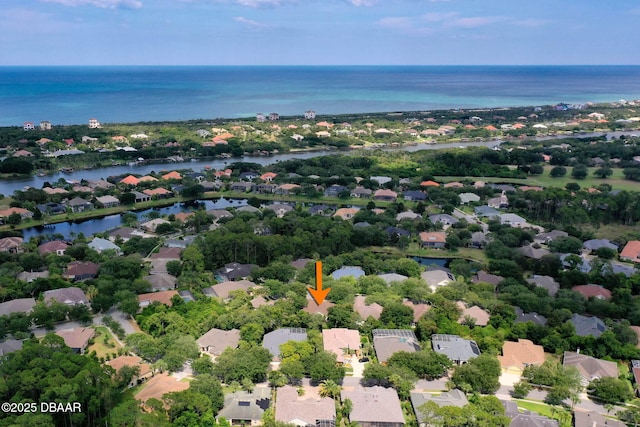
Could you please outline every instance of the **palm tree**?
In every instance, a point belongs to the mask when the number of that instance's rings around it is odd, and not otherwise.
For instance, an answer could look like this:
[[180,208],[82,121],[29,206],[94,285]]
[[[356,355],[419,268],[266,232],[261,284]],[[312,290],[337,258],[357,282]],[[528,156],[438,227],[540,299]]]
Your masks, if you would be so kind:
[[321,397],[330,397],[336,400],[339,398],[341,390],[342,389],[340,385],[336,383],[332,380],[325,380],[320,384],[319,389],[319,393]]

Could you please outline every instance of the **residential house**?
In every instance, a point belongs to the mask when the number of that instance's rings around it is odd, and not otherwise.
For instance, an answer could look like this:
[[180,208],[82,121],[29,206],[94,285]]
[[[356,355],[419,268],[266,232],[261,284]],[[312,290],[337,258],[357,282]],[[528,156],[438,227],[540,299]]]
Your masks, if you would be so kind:
[[343,328],[333,328],[331,329],[325,329],[322,331],[324,350],[327,352],[335,354],[339,363],[344,363],[349,360],[352,354],[358,354],[361,346],[360,339],[360,335],[358,330],[354,330]]
[[127,185],[137,186],[139,184],[140,180],[136,177],[132,175],[128,175],[120,180],[119,183],[121,183]]
[[275,408],[275,421],[289,425],[295,425],[301,427],[314,427],[318,426],[327,427],[335,427],[336,411],[336,405],[333,399],[329,397],[319,397],[304,395],[300,396],[297,391],[296,387],[288,385],[277,389],[277,396]]
[[120,372],[124,367],[137,368],[137,373],[131,377],[128,387],[130,388],[140,384],[152,377],[154,375],[149,364],[144,363],[140,357],[136,356],[122,355],[104,363],[113,368],[116,373]]
[[534,365],[538,366],[545,362],[544,350],[542,346],[534,344],[532,341],[525,339],[518,339],[518,342],[508,341],[503,342],[502,356],[497,356],[503,372],[521,376],[524,370],[528,366]]
[[430,248],[441,249],[445,248],[446,244],[446,234],[443,232],[421,232],[419,235],[420,240],[423,248]]
[[225,349],[230,348],[234,349],[238,347],[240,339],[240,331],[236,329],[228,330],[224,330],[213,328],[196,340],[201,352],[207,353],[213,356],[219,356]]
[[547,255],[551,254],[551,252],[545,249],[541,248],[536,248],[530,245],[528,245],[518,249],[518,250],[522,256],[532,259],[540,259]]
[[88,305],[89,303],[87,296],[79,287],[69,287],[67,288],[63,288],[45,291],[43,294],[45,305],[54,302],[72,306],[75,305]]
[[169,274],[159,273],[161,274],[155,274],[144,276],[142,279],[149,283],[153,292],[171,290],[175,289],[177,283],[177,279],[173,276]]
[[574,427],[624,427],[628,426],[624,422],[611,418],[606,417],[598,412],[594,411],[588,411],[577,408],[574,411]]
[[534,238],[534,243],[543,244],[548,244],[560,237],[567,237],[568,233],[563,231],[557,230],[551,230],[553,231],[537,234]]
[[436,182],[431,180],[427,180],[420,183],[420,186],[425,187],[439,187],[440,185],[440,184]]
[[501,276],[488,273],[480,269],[472,278],[472,283],[476,284],[479,283],[488,283],[497,286],[501,281],[505,279],[505,278]]
[[37,279],[42,278],[48,278],[50,274],[48,270],[44,270],[44,271],[33,272],[29,272],[25,271],[19,273],[16,277],[19,280],[25,282],[30,283]]
[[27,209],[16,207],[10,207],[5,209],[0,210],[0,223],[4,223],[8,217],[14,214],[18,214],[22,220],[29,219],[33,217],[33,212]]
[[388,226],[384,230],[387,235],[391,238],[396,239],[396,238],[405,237],[409,238],[411,236],[411,232],[408,230],[401,228]]
[[328,315],[328,310],[336,305],[335,304],[325,299],[321,304],[317,304],[315,300],[310,296],[312,295],[307,294],[306,301],[307,302],[306,307],[301,310],[312,315],[315,314],[321,314],[325,319]]
[[451,361],[459,365],[467,362],[471,359],[480,355],[480,350],[475,341],[464,339],[456,335],[438,334],[434,334],[431,338],[432,347],[435,352],[446,355]]
[[78,213],[93,209],[93,204],[85,199],[79,197],[75,197],[67,202],[67,206],[73,211],[71,212]]
[[396,221],[400,222],[401,221],[406,219],[411,220],[420,219],[421,215],[410,210],[406,210],[408,211],[401,212],[396,215]]
[[207,215],[208,215],[213,217],[215,221],[219,221],[221,219],[229,218],[233,218],[234,214],[229,211],[225,209],[211,209],[206,211]]
[[505,192],[503,191],[501,195],[501,196],[493,198],[488,199],[487,204],[488,207],[496,209],[505,209],[509,207],[508,197],[507,197]]
[[618,250],[618,245],[614,243],[607,239],[591,239],[583,242],[583,251],[586,253],[596,252],[595,251],[601,248],[607,248],[617,252]]
[[381,186],[388,183],[392,181],[392,178],[387,176],[372,176],[371,175],[370,180],[378,183],[378,185],[382,185]]
[[[332,216],[336,211],[336,207],[322,204],[318,204],[320,205],[315,205],[310,207],[308,211],[311,215]],[[349,219],[354,215],[346,212],[348,208],[344,208],[343,214],[346,216],[352,215],[348,218],[342,217],[344,219]],[[357,213],[357,210],[354,211]]]
[[36,303],[35,298],[21,298],[7,301],[0,303],[0,316],[8,316],[14,313],[22,313],[29,314],[32,310]]
[[505,409],[505,415],[511,419],[509,427],[559,427],[559,423],[557,420],[548,418],[537,414],[528,410],[520,411],[515,401],[500,401]]
[[563,359],[563,366],[575,366],[581,374],[584,386],[593,380],[608,377],[618,378],[619,374],[617,363],[600,359],[574,352],[564,352]]
[[411,201],[422,201],[426,200],[427,196],[425,193],[421,191],[410,190],[408,191],[403,192],[402,197],[403,195],[404,200]]
[[620,254],[620,259],[637,263],[640,263],[640,241],[636,240],[627,242]]
[[165,305],[169,307],[172,306],[172,299],[174,296],[179,295],[177,291],[173,290],[166,290],[168,291],[163,291],[141,294],[138,295],[139,307],[143,308],[152,304],[155,302]]
[[230,184],[230,190],[236,192],[243,192],[241,193],[252,191],[255,185],[250,182],[234,182]]
[[457,389],[453,389],[449,391],[435,394],[411,391],[410,398],[418,423],[419,427],[428,427],[427,420],[421,408],[428,402],[433,402],[440,407],[447,406],[463,407],[469,403],[465,393]]
[[377,189],[373,195],[373,199],[377,201],[385,201],[392,202],[396,200],[398,196],[399,195],[395,192],[391,190],[387,189]]
[[277,188],[277,185],[268,183],[262,183],[255,185],[255,186],[252,191],[256,193],[263,194],[270,194],[274,193],[276,188]]
[[217,417],[218,421],[223,418],[229,422],[232,426],[261,426],[264,413],[270,406],[271,394],[271,389],[264,387],[255,387],[251,392],[243,391],[239,391],[225,395],[224,404],[223,408],[218,412]]
[[384,274],[380,274],[376,276],[380,278],[388,285],[388,286],[396,282],[403,282],[403,281],[408,279],[408,277],[400,274],[394,273],[386,273]]
[[438,269],[434,270],[428,270],[422,273],[421,272],[421,277],[434,292],[438,287],[445,286],[456,280],[452,273]]
[[251,281],[242,279],[244,280],[231,281],[227,281],[219,283],[210,287],[212,293],[210,296],[219,298],[223,300],[229,299],[231,295],[231,292],[238,291],[243,291],[248,293],[251,289],[257,287],[255,283]]
[[90,129],[96,129],[101,128],[101,124],[100,123],[97,119],[93,118],[91,118],[90,120],[89,118],[89,123],[88,125]]
[[379,363],[385,364],[387,361],[394,353],[402,351],[411,353],[416,352],[421,350],[419,343],[412,329],[375,329],[372,331],[373,339],[373,344]]
[[345,192],[349,192],[349,190],[347,187],[340,185],[334,184],[325,189],[324,194],[325,197],[338,197],[340,193]]
[[140,224],[140,227],[150,232],[155,232],[158,226],[162,225],[163,224],[170,224],[170,221],[167,220],[162,218],[156,218],[151,220],[144,222]]
[[114,251],[119,256],[122,252],[119,246],[118,246],[109,240],[101,238],[95,237],[87,246],[92,249],[99,253],[106,251]]
[[352,390],[342,390],[341,395],[343,401],[349,399],[352,403],[352,409],[349,415],[349,421],[357,424],[361,427],[404,427],[405,421],[400,401],[396,392],[393,388],[386,388],[378,386],[372,387],[365,387],[357,386]]
[[147,202],[151,200],[151,196],[142,192],[136,191],[132,191],[135,197],[135,203],[140,203]]
[[527,279],[527,283],[534,285],[534,286],[543,288],[547,290],[550,296],[555,296],[560,288],[560,284],[556,281],[551,276],[541,275],[533,275],[532,277]]
[[596,317],[584,316],[574,313],[569,321],[572,323],[575,329],[575,334],[579,336],[592,336],[596,338],[600,337],[608,328],[600,318]]
[[545,326],[547,324],[547,320],[545,317],[534,312],[529,313],[525,313],[520,307],[515,306],[514,309],[516,316],[514,323],[522,323],[531,322],[535,325],[541,326]]
[[83,327],[79,328],[57,331],[54,333],[62,338],[67,346],[72,349],[74,353],[84,354],[89,344],[89,342],[95,335],[95,329]]
[[475,203],[480,201],[480,197],[474,193],[470,193],[466,192],[468,193],[462,193],[458,195],[461,204],[464,205],[471,203]]
[[268,350],[274,357],[274,359],[279,359],[280,355],[280,346],[289,341],[298,341],[298,342],[307,340],[307,333],[305,328],[280,328],[264,335],[262,346]]
[[116,207],[120,205],[120,201],[115,197],[110,195],[106,195],[104,196],[96,197],[96,201],[104,208],[109,208]]
[[226,264],[223,268],[218,269],[215,273],[223,280],[232,281],[245,279],[251,275],[251,271],[259,266],[252,264],[242,264],[234,262]]
[[88,261],[74,261],[67,264],[65,272],[62,275],[63,278],[73,281],[81,281],[96,278],[100,267],[98,264]]
[[490,315],[487,311],[476,305],[468,307],[462,301],[458,301],[456,304],[459,309],[461,310],[461,314],[458,320],[458,324],[465,324],[470,321],[473,322],[473,325],[480,326],[485,326],[489,323]]
[[285,214],[294,210],[294,207],[290,205],[286,204],[278,203],[274,203],[266,206],[265,207],[266,210],[269,210],[274,212],[278,218],[282,218]]
[[60,203],[52,202],[47,202],[49,203],[41,204],[37,205],[37,209],[44,214],[51,215],[55,215],[62,214],[66,212],[66,206]]
[[498,216],[500,223],[504,225],[508,225],[514,227],[520,227],[524,226],[527,222],[527,220],[516,214],[510,213],[506,213]]
[[283,184],[275,188],[274,193],[280,195],[289,195],[302,187],[300,185],[287,183],[288,184]]
[[349,220],[353,218],[359,211],[361,209],[354,207],[350,207],[352,208],[341,208],[337,209],[333,215],[335,217],[339,217],[343,219],[344,220]]
[[435,224],[439,223],[445,226],[450,226],[459,222],[460,221],[456,218],[448,214],[435,214],[433,215],[429,215],[428,218],[429,219],[431,223]]
[[470,241],[468,245],[471,248],[479,249],[483,249],[487,244],[489,240],[486,233],[480,231],[472,233]]
[[265,182],[271,182],[277,177],[277,173],[271,172],[266,172],[260,176],[260,179]]
[[368,305],[366,303],[366,297],[363,295],[357,295],[354,300],[353,311],[359,315],[363,321],[371,317],[379,321],[383,308],[383,307],[377,303],[375,303]]
[[52,123],[49,121],[41,121],[39,125],[40,129],[41,130],[45,131],[47,130],[51,130],[52,128]]
[[485,217],[489,218],[496,217],[500,215],[500,212],[494,208],[487,206],[478,206],[474,207],[474,214],[478,217],[480,218]]
[[162,401],[163,396],[168,393],[174,392],[178,392],[186,390],[189,388],[189,382],[182,381],[166,373],[157,374],[149,379],[136,395],[133,397],[138,401],[142,402],[144,406],[149,399],[155,399],[159,401]]
[[351,190],[350,196],[354,198],[370,198],[373,192],[369,189],[359,186]]
[[19,351],[23,348],[23,341],[21,340],[10,339],[6,339],[0,342],[0,357],[1,357],[14,352]]
[[578,285],[571,288],[573,292],[574,291],[580,293],[583,297],[587,299],[592,298],[602,300],[606,300],[611,299],[612,295],[611,291],[599,285],[591,284],[586,285]]
[[331,273],[332,279],[338,280],[343,277],[348,277],[350,276],[356,279],[361,278],[359,277],[365,276],[365,272],[361,267],[353,266],[344,266],[339,269]]
[[175,171],[171,171],[161,176],[162,179],[165,180],[181,180],[182,178],[181,174],[179,172]]
[[20,237],[6,237],[4,238],[0,238],[0,252],[13,253],[21,253],[24,251],[23,246],[24,240]]
[[161,199],[170,198],[174,196],[173,192],[167,189],[160,187],[153,189],[146,189],[141,192],[147,195],[154,199]]
[[431,309],[431,305],[423,303],[415,303],[405,298],[402,303],[404,305],[412,309],[413,315],[412,327],[415,327],[421,318]]

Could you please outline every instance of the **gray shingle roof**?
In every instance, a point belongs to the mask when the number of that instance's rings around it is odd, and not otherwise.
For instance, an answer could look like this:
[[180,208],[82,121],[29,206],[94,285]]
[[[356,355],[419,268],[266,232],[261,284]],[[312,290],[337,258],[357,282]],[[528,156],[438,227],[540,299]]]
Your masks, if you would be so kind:
[[434,351],[447,356],[451,360],[457,363],[465,362],[480,355],[480,351],[475,341],[464,339],[456,335],[436,334],[431,337],[432,346]]
[[305,328],[281,328],[268,333],[264,335],[262,346],[268,350],[277,359],[280,355],[280,345],[285,343],[291,340],[296,341],[305,341],[307,338],[307,333]]

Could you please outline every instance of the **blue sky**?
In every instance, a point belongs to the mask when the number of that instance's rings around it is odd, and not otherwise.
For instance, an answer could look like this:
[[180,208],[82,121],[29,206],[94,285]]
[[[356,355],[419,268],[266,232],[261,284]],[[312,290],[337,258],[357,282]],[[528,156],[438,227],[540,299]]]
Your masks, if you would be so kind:
[[3,0],[0,15],[0,65],[298,65],[336,65],[551,64],[640,64],[640,48],[637,31],[640,26],[640,0],[538,0],[534,1],[514,0]]

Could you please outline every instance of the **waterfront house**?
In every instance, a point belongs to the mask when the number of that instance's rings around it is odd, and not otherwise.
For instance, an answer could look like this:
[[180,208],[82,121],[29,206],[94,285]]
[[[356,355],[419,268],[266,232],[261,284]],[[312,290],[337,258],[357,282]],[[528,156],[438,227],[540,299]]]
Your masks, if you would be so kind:
[[[49,203],[41,204],[37,205],[37,208],[41,213],[49,215],[55,215],[62,214],[66,212],[66,206],[60,203],[52,202],[47,202]],[[63,191],[67,194],[66,190]]]
[[16,214],[20,216],[21,220],[29,219],[33,217],[33,212],[23,208],[15,207],[11,207],[9,208],[0,210],[0,222],[4,223],[10,215]]
[[295,184],[291,184],[287,183],[289,184],[283,184],[279,186],[274,189],[274,193],[280,195],[288,195],[297,190],[301,188],[300,185]]
[[254,184],[253,184],[249,182],[234,182],[230,184],[230,190],[236,192],[247,192],[251,191],[254,187]]
[[445,248],[446,242],[446,234],[443,232],[421,232],[419,235],[422,247],[425,248],[430,248],[441,249]]
[[348,188],[344,186],[335,184],[326,188],[324,192],[324,196],[327,197],[338,197],[340,193],[344,192],[348,192],[350,193]]
[[165,174],[160,177],[164,180],[181,180],[182,178],[181,174],[176,171],[172,171],[170,172]]
[[101,124],[100,123],[97,119],[93,118],[90,118],[89,121],[88,125],[90,129],[96,129],[101,128]]
[[119,181],[121,183],[126,185],[130,185],[135,186],[139,184],[140,180],[136,177],[132,175],[129,175]]
[[164,188],[160,187],[159,188],[151,189],[146,189],[142,191],[145,194],[155,199],[162,199],[169,198],[173,197],[173,192]]
[[85,211],[90,210],[94,207],[92,203],[84,199],[79,197],[75,197],[67,202],[67,206],[71,209],[72,212],[76,213],[80,213]]
[[372,190],[359,186],[351,190],[350,196],[354,198],[370,198],[372,193]]
[[445,286],[456,280],[452,273],[441,269],[433,269],[421,273],[421,277],[434,292],[438,287]]
[[109,208],[116,207],[120,205],[120,201],[115,197],[110,195],[106,195],[104,196],[96,197],[97,202],[104,208]]

